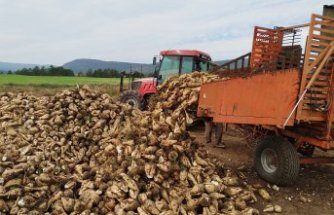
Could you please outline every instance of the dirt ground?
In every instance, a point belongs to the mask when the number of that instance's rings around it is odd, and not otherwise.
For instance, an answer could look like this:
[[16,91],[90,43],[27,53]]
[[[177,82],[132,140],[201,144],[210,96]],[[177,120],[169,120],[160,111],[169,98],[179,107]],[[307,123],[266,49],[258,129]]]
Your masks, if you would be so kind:
[[[225,164],[227,168],[236,169],[243,166],[245,167],[243,171],[247,178],[246,180],[252,184],[261,184],[264,188],[265,186],[272,197],[271,202],[282,206],[283,210],[282,214],[292,215],[296,214],[311,215],[327,215],[334,214],[334,168],[329,165],[322,165],[302,166],[297,182],[293,185],[288,187],[279,187],[278,191],[271,188],[272,186],[258,177],[253,166],[253,161],[254,147],[247,143],[245,136],[237,127],[228,129],[223,138],[226,144],[226,149],[217,148],[209,144],[204,144],[204,127],[198,126],[191,129],[191,134],[197,138],[197,139],[208,152],[209,154],[222,160]],[[267,214],[262,212],[264,206],[270,203],[262,201],[255,206],[260,210],[261,214]]]

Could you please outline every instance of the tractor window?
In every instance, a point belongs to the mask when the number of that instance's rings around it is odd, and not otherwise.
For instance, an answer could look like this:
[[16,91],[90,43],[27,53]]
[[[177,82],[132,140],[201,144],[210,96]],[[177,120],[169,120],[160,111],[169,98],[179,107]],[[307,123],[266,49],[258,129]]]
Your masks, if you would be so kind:
[[200,64],[201,71],[208,71],[208,63],[206,62],[201,61]]
[[179,73],[180,57],[178,56],[164,56],[160,69],[160,74],[162,78],[162,80],[165,80],[171,76],[176,75],[180,74]]
[[191,73],[193,70],[193,57],[182,57],[182,67],[181,74],[187,73]]
[[196,59],[195,61],[194,70],[199,71],[204,71],[204,72],[208,71],[208,66],[209,66],[208,62],[204,61],[200,59]]

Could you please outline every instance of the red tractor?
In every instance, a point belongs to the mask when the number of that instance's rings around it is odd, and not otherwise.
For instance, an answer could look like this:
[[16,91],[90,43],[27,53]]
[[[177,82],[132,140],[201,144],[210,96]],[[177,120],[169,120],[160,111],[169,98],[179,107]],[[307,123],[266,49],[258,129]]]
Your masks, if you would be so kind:
[[124,78],[125,74],[122,75],[121,80],[120,90],[121,92],[120,101],[131,105],[140,109],[144,109],[147,105],[150,96],[156,93],[157,89],[157,85],[165,80],[170,77],[175,75],[179,75],[196,71],[208,71],[211,65],[213,65],[210,55],[204,52],[196,50],[168,50],[160,52],[160,59],[158,63],[156,57],[153,58],[153,64],[156,65],[154,76],[152,77],[136,79],[132,78],[129,84],[129,89],[125,90],[123,86],[124,84]]

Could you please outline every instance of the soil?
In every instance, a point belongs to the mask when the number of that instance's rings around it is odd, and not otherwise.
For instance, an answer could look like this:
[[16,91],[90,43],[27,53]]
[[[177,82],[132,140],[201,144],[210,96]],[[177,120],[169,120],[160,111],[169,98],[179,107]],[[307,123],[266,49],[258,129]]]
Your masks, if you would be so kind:
[[[274,187],[258,177],[253,166],[253,157],[255,146],[247,142],[245,133],[239,128],[235,126],[224,132],[223,139],[226,145],[225,149],[218,148],[210,144],[205,144],[204,137],[204,127],[200,126],[191,129],[191,133],[198,140],[202,147],[208,151],[209,155],[219,158],[225,163],[226,168],[231,168],[232,170],[243,169],[242,172],[246,177],[246,181],[252,184],[259,184],[264,187],[271,194],[271,198],[270,202],[260,201],[254,206],[259,209],[262,214],[275,214],[273,213],[262,213],[263,209],[266,205],[271,203],[280,205],[283,209],[282,214],[286,214],[293,215],[297,214],[310,215],[327,215],[334,214],[334,167],[331,165],[315,165],[301,166],[301,168],[297,182],[289,187],[279,187],[279,191],[277,191],[271,187]],[[326,155],[334,156],[334,152],[331,152]]]

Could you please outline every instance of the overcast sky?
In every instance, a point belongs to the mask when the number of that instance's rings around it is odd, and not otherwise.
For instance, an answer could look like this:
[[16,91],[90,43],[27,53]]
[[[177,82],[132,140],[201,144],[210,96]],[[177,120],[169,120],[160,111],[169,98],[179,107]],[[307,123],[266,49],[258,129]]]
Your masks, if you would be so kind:
[[283,26],[304,23],[309,21],[311,13],[322,13],[322,4],[330,4],[334,1],[301,0],[179,0],[0,0],[0,61],[60,65],[77,58],[89,58],[133,62],[150,63],[154,55],[158,54],[160,50],[180,48],[185,49],[197,49],[209,52],[214,60],[229,59],[243,54],[250,51],[254,24],[270,28],[276,25]]

